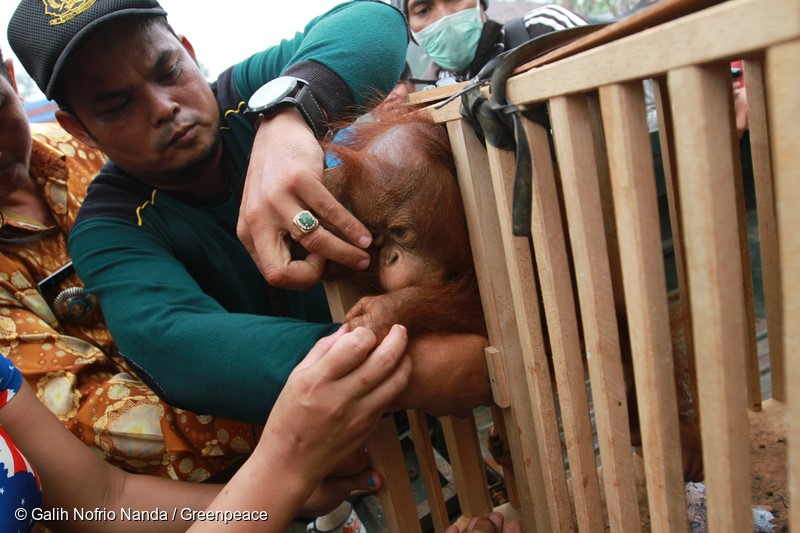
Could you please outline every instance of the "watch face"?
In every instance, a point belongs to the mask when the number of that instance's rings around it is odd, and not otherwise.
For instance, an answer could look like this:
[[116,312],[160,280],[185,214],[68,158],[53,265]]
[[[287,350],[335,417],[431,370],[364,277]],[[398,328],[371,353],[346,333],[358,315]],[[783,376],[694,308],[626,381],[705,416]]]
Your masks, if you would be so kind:
[[251,97],[248,103],[249,110],[258,111],[275,104],[293,91],[298,83],[298,79],[285,76],[276,78],[259,88]]

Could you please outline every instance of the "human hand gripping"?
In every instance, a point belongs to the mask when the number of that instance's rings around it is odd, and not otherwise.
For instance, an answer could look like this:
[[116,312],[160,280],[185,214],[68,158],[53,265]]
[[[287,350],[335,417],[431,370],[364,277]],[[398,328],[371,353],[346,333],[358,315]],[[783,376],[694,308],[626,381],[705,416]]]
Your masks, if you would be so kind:
[[[267,523],[249,524],[265,531],[282,532],[299,512],[323,512],[332,505],[337,487],[319,487],[323,479],[336,469],[359,469],[352,459],[357,456],[389,404],[407,385],[411,369],[411,359],[405,355],[407,333],[404,327],[395,325],[382,342],[377,343],[374,333],[363,327],[348,332],[344,327],[336,333],[320,340],[290,375],[270,414],[254,453],[207,508],[210,512],[227,511],[267,510],[270,514]],[[199,531],[218,531],[219,524],[196,522],[191,529]],[[244,523],[231,523],[231,530],[246,530]],[[359,482],[351,478],[342,480],[345,486]]]
[[318,342],[306,358],[293,371],[268,420],[256,453],[264,446],[272,450],[283,443],[286,452],[303,476],[312,479],[315,485],[334,468],[358,453],[392,400],[406,388],[411,370],[411,360],[405,353],[407,334],[404,327],[395,325],[383,342],[377,345],[375,335],[367,328],[357,328],[351,332],[335,334]]
[[[299,290],[312,286],[322,279],[326,258],[352,269],[363,270],[369,265],[369,255],[364,249],[372,242],[368,229],[347,211],[330,193],[322,183],[324,154],[317,140],[297,109],[288,108],[261,121],[255,138],[245,184],[237,229],[238,237],[254,259],[265,279],[273,286]],[[306,209],[318,218],[319,224],[305,231],[293,223],[295,216]],[[292,257],[292,240],[297,242],[310,254],[303,258]]]

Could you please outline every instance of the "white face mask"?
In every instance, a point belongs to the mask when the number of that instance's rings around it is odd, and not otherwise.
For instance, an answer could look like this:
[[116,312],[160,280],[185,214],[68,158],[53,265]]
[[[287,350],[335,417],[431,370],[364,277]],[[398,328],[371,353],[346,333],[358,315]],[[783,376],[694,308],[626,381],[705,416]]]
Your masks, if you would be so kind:
[[477,2],[474,9],[467,9],[445,16],[418,32],[412,32],[413,37],[435,63],[447,70],[460,71],[468,67],[475,55],[483,28],[480,11],[480,2]]

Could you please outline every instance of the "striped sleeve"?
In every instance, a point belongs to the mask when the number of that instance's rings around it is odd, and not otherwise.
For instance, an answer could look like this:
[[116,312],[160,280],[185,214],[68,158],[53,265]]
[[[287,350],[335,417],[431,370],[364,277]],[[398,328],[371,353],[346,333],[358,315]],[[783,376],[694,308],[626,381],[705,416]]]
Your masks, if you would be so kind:
[[551,4],[535,9],[526,14],[523,18],[525,26],[532,39],[540,35],[551,32],[584,25],[588,22],[573,12],[559,5]]

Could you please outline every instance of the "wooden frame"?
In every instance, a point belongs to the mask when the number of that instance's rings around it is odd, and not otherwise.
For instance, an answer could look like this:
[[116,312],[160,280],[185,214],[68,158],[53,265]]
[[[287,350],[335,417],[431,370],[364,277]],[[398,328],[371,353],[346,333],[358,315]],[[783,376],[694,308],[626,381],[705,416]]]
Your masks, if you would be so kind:
[[[646,12],[619,28],[612,28],[527,66],[507,82],[507,96],[517,107],[549,106],[555,154],[551,154],[546,129],[530,121],[524,124],[534,161],[532,239],[512,236],[510,219],[514,154],[483,145],[461,119],[458,100],[430,112],[448,127],[455,158],[491,345],[486,354],[496,403],[497,424],[506,429],[514,470],[505,474],[512,505],[503,509],[520,517],[526,531],[687,531],[686,505],[679,448],[673,353],[676,331],[671,325],[660,238],[652,162],[641,81],[654,80],[678,277],[678,299],[690,320],[680,332],[697,377],[710,531],[752,532],[748,414],[762,408],[740,166],[733,118],[729,61],[744,58],[757,200],[773,391],[767,402],[787,403],[790,421],[800,418],[800,392],[786,384],[800,382],[800,236],[800,3],[796,0],[741,0],[697,2],[662,0],[649,21]],[[464,514],[480,514],[490,509],[473,423],[449,420],[445,423]],[[626,308],[640,417],[649,517],[641,516],[636,505],[638,480],[632,455],[616,312]],[[381,496],[390,532],[419,531],[415,509],[407,501],[402,483],[388,482],[391,492]],[[392,428],[369,444],[377,468],[405,477],[389,452]],[[800,423],[791,424],[788,467],[791,490],[800,490]],[[428,492],[437,533],[443,531],[447,521],[440,498]],[[411,414],[416,439],[425,432],[417,414]],[[420,464],[432,464],[424,443],[419,442]],[[791,507],[791,525],[800,529],[800,509]],[[347,308],[347,298],[338,298],[339,311]],[[591,425],[588,400],[596,414]]]

